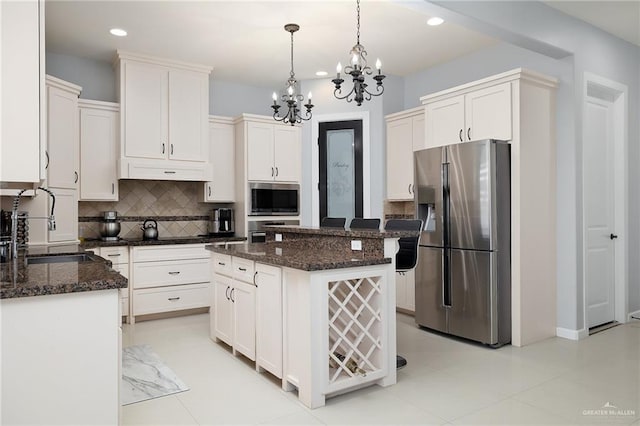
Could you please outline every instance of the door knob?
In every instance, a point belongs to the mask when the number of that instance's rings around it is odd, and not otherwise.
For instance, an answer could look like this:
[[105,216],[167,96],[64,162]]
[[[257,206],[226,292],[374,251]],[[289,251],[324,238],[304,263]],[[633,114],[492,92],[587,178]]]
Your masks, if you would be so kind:
[[611,233],[610,235],[610,239],[613,240],[613,239],[617,239],[619,237],[615,234]]

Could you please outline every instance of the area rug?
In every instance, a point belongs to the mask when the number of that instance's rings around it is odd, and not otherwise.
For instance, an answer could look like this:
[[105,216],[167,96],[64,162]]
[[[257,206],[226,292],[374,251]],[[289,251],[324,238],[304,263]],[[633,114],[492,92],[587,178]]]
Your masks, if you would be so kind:
[[155,398],[169,395],[189,390],[188,386],[178,378],[174,372],[167,366],[162,361],[149,345],[145,344],[123,348],[121,390],[120,394],[121,405],[127,405]]

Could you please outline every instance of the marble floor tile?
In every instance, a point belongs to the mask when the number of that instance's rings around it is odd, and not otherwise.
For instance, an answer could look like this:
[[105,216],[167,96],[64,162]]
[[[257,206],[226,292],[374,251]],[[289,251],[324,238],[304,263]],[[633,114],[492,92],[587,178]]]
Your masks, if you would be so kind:
[[164,363],[148,344],[142,344],[123,348],[122,361],[122,377],[120,390],[121,404],[127,405],[142,401],[185,391],[190,388]]

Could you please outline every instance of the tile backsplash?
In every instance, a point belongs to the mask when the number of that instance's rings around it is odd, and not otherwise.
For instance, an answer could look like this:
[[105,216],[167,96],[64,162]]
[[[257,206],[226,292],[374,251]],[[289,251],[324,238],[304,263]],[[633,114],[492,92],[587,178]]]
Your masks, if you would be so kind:
[[119,217],[128,217],[121,224],[120,238],[138,238],[142,236],[140,228],[144,219],[151,217],[158,222],[159,233],[161,237],[192,236],[207,233],[207,218],[210,210],[216,206],[212,204],[199,202],[201,182],[138,180],[119,180],[119,202],[109,202],[80,201],[78,205],[79,227],[79,236],[85,238],[99,238],[99,226],[102,219],[102,212],[112,210],[117,211]]

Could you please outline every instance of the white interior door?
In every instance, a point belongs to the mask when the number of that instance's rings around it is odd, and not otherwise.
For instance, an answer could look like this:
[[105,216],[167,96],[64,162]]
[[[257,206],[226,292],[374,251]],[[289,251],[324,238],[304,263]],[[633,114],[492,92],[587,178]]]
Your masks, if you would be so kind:
[[588,98],[586,104],[584,143],[584,183],[585,269],[586,300],[587,310],[587,327],[589,328],[615,320],[615,241],[613,237],[615,233],[614,158],[613,121],[613,109],[611,103],[595,98]]

